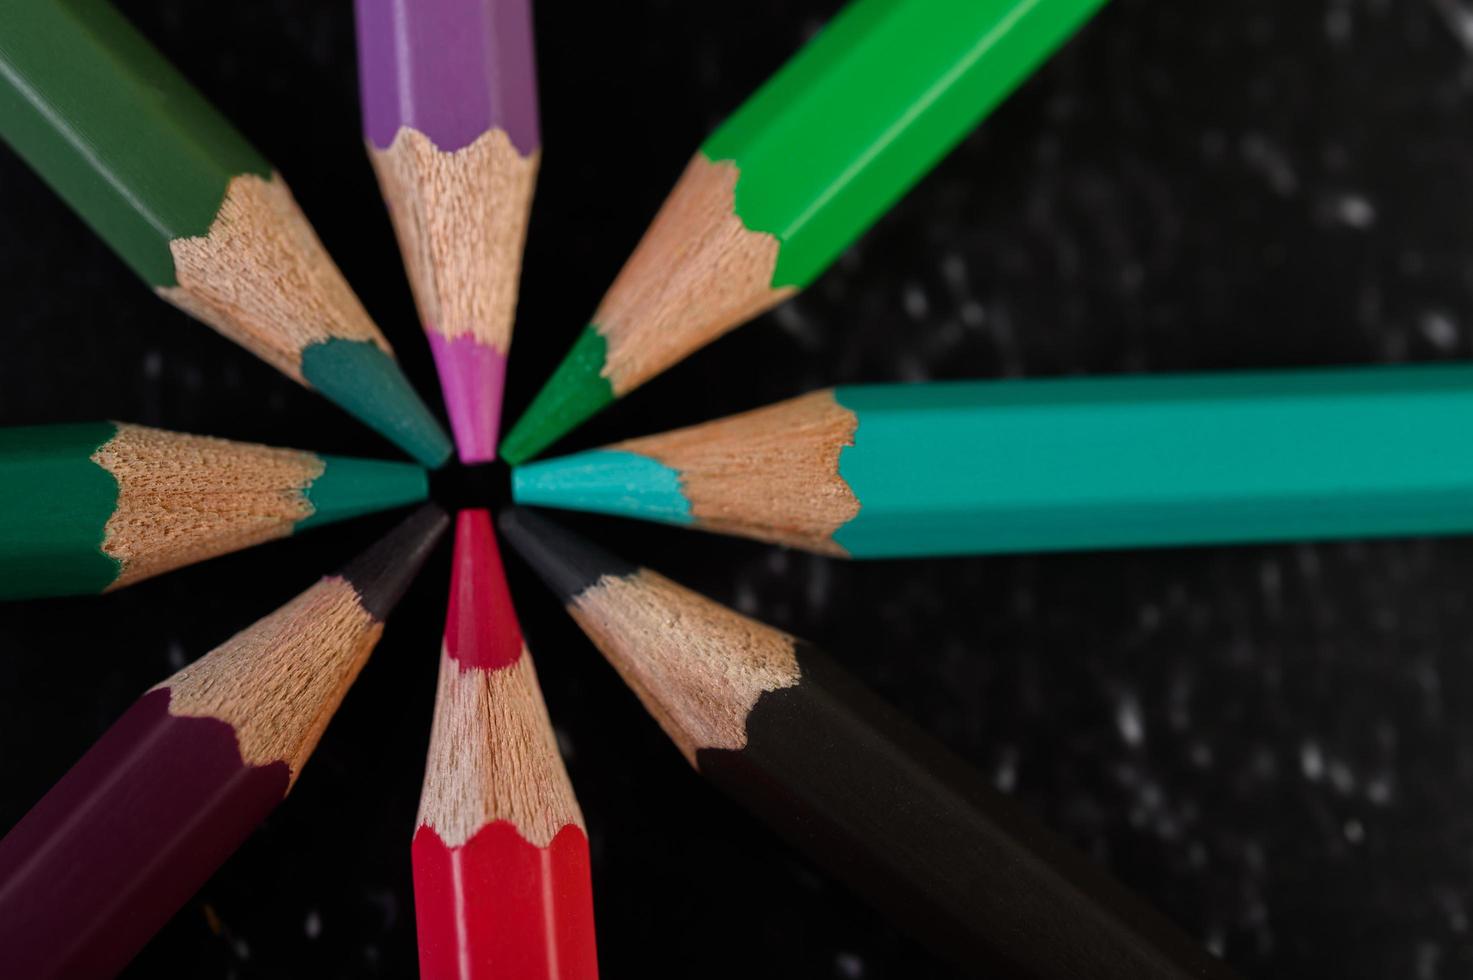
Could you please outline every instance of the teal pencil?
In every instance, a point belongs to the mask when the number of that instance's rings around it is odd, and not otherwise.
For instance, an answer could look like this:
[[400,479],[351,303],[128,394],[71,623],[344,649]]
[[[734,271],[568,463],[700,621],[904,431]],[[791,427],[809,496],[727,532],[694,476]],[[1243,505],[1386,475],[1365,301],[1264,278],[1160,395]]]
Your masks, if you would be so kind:
[[842,556],[879,558],[1473,532],[1473,455],[1463,450],[1473,423],[1473,365],[1384,368],[1333,369],[1293,372],[838,387],[705,424],[520,467],[514,471],[514,498],[520,503],[599,512],[690,526]]

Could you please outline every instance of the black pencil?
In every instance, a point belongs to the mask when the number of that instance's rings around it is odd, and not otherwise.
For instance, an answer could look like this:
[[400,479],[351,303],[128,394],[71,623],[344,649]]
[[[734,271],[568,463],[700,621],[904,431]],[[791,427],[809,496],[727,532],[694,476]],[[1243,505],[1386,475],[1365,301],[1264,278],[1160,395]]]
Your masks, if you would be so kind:
[[730,610],[650,571],[622,561],[535,514],[514,508],[500,520],[504,535],[546,582],[697,770],[919,938],[970,967],[1000,970],[1002,975],[1043,978],[1223,978],[1231,975],[1200,946],[989,787],[978,774],[806,643]]

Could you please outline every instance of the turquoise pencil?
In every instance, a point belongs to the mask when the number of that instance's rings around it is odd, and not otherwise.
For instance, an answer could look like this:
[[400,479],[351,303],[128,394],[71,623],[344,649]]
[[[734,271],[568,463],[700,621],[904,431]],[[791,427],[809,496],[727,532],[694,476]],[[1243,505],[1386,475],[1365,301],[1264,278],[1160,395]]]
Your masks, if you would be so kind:
[[1473,365],[1206,375],[856,386],[830,389],[713,422],[516,468],[512,489],[516,502],[664,521],[857,559],[1473,532],[1473,454],[1463,449],[1473,425]]

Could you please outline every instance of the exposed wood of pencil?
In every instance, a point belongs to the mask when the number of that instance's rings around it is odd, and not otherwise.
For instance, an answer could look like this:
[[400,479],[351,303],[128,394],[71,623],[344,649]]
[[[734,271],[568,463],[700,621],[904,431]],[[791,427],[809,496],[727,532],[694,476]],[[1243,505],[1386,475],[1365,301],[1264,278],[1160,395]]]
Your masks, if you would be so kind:
[[535,515],[514,510],[503,517],[503,532],[539,572],[692,764],[789,840],[933,946],[978,969],[997,969],[1006,976],[1140,978],[1227,977],[1228,973],[1194,942],[1020,812],[960,760],[857,684],[818,651],[643,569],[634,568]]
[[400,129],[389,148],[368,150],[388,207],[423,323],[449,341],[468,335],[504,354],[509,348],[520,277],[523,244],[541,150],[523,158],[502,129],[490,129],[466,147],[450,152],[440,151],[426,135],[408,127]]
[[158,288],[159,294],[304,385],[302,358],[304,349],[335,339],[370,343],[392,357],[390,347],[328,255],[279,175],[266,179],[250,174],[233,177],[207,234],[171,240],[178,286]]
[[792,295],[793,287],[774,288],[771,284],[780,244],[774,235],[748,230],[735,212],[734,193],[739,174],[734,163],[714,162],[697,152],[601,302],[592,322],[607,344],[604,373],[616,397],[620,397],[704,345]]
[[690,503],[690,517],[701,527],[829,554],[845,554],[832,535],[860,512],[860,502],[838,471],[841,450],[853,444],[857,420],[853,412],[836,403],[831,390],[814,393],[716,421],[615,444],[610,448],[652,457],[679,474],[681,491]]
[[0,843],[0,960],[14,976],[110,976],[117,973],[289,792],[328,721],[382,631],[384,617],[402,595],[444,527],[444,514],[431,507],[418,512],[346,567],[143,695]]
[[511,822],[529,843],[544,848],[564,826],[584,827],[582,815],[561,761],[531,660],[524,652],[513,665],[495,670],[467,668],[446,654],[441,659],[436,711],[419,814],[420,825],[432,827],[448,847],[462,845],[484,826],[497,820]]
[[112,475],[119,485],[116,508],[106,524],[103,551],[120,562],[121,570],[110,590],[163,572],[291,534],[297,522],[311,515],[313,508],[303,492],[325,470],[323,460],[310,453],[176,433],[128,424],[119,424],[117,434],[93,454],[93,460]]

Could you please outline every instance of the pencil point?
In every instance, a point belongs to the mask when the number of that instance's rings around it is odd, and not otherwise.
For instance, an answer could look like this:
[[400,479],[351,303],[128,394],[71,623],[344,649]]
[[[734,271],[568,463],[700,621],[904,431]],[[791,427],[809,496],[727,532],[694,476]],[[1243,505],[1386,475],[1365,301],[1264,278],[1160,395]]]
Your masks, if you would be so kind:
[[626,576],[637,572],[639,568],[617,557],[534,512],[515,506],[502,513],[498,523],[503,536],[565,605],[605,576]]
[[417,464],[334,456],[321,456],[325,469],[306,489],[304,495],[314,508],[312,514],[296,524],[298,529],[329,523],[425,500],[428,494],[428,481],[424,469]]
[[364,609],[381,623],[401,598],[429,556],[449,522],[447,515],[438,505],[428,504],[418,509],[373,545],[347,563],[338,574],[354,588]]
[[635,453],[617,450],[595,450],[518,466],[512,473],[513,498],[517,503],[602,513],[686,525],[692,524],[691,504],[682,491],[680,473],[655,459]]
[[469,334],[450,340],[433,331],[427,331],[460,459],[467,465],[492,461],[496,456],[506,363],[505,355]]
[[511,666],[521,657],[523,640],[506,581],[488,510],[471,508],[457,514],[449,600],[444,635],[445,650],[465,668],[493,670]]
[[394,359],[372,342],[335,339],[311,345],[302,350],[302,375],[309,384],[350,414],[388,439],[426,467],[437,468],[449,458],[452,448],[449,440],[430,411],[416,393]]
[[518,465],[534,456],[614,401],[615,397],[609,381],[603,374],[606,355],[606,341],[592,324],[585,327],[564,359],[502,442],[501,455],[509,464]]

